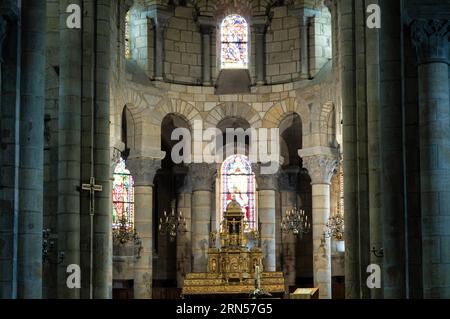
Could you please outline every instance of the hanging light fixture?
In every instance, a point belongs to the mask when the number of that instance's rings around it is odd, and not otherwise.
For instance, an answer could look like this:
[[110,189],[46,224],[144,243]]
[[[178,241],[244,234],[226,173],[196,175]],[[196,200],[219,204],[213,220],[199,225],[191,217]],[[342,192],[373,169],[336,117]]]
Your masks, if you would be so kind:
[[159,233],[165,235],[169,235],[170,242],[174,241],[178,233],[182,233],[187,231],[186,228],[186,220],[183,216],[181,211],[176,215],[173,208],[171,214],[167,214],[164,210],[164,216],[160,218],[159,225]]
[[343,241],[344,235],[344,218],[341,213],[337,213],[332,216],[330,216],[325,228],[325,236],[328,238],[334,237],[333,238],[338,241]]
[[142,241],[138,233],[132,224],[129,223],[124,213],[119,220],[117,226],[113,227],[112,234],[113,238],[113,242],[117,245],[124,245],[128,242],[133,242],[136,249],[137,247],[136,257],[140,259],[140,254],[142,250]]
[[300,236],[301,239],[304,234],[309,233],[311,228],[311,224],[308,218],[303,209],[298,209],[295,205],[294,208],[290,210],[286,210],[285,215],[282,220],[281,225],[281,231],[284,233],[291,233],[296,236]]

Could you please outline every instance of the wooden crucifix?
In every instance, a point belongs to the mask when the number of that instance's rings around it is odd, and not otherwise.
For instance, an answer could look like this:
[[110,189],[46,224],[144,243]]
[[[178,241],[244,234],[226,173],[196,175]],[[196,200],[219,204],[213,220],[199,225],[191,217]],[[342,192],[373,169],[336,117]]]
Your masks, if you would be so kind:
[[95,182],[95,177],[91,177],[90,180],[90,184],[82,184],[82,190],[91,192],[90,193],[90,215],[92,215],[93,217],[95,210],[95,193],[97,192],[101,192],[104,190],[103,189],[102,185],[96,185]]

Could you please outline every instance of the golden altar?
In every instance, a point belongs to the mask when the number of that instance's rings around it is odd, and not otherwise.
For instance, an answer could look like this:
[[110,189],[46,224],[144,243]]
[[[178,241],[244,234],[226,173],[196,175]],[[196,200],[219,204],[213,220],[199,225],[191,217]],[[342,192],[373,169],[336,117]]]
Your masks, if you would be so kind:
[[[259,233],[256,231],[245,233],[246,223],[243,210],[236,200],[232,200],[227,207],[221,227],[220,236],[220,248],[216,248],[216,241],[217,233],[213,232],[210,235],[210,247],[208,250],[208,258],[207,273],[190,273],[186,275],[182,290],[182,297],[190,296],[211,295],[248,295],[255,290],[256,287],[261,287],[264,291],[274,294],[280,295],[285,293],[285,286],[284,277],[282,272],[264,272],[262,264],[262,251],[260,246]],[[253,247],[248,247],[250,237],[253,241]]]

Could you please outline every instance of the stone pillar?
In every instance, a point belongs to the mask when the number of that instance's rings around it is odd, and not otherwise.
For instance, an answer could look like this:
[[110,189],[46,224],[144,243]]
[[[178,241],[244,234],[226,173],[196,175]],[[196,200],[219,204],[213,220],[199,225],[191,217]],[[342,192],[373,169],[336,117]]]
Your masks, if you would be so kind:
[[170,12],[159,9],[154,12],[153,17],[155,37],[154,64],[155,80],[163,81],[164,77],[164,35],[169,19],[172,15]]
[[80,265],[80,193],[79,189],[81,181],[80,169],[81,165],[81,105],[82,101],[81,94],[82,90],[81,75],[82,58],[81,45],[82,30],[78,29],[68,29],[66,22],[69,15],[66,11],[67,5],[72,4],[81,5],[82,0],[65,0],[60,2],[60,58],[58,128],[58,212],[57,216],[58,250],[65,253],[64,263],[58,266],[58,298],[69,299],[80,299],[80,289],[69,289],[66,284],[67,275],[66,266],[72,264]]
[[0,249],[0,299],[12,299],[17,298],[17,235],[19,202],[18,204],[19,191],[17,184],[19,169],[19,132],[17,128],[19,124],[20,109],[18,105],[20,90],[20,62],[21,54],[18,43],[18,39],[20,35],[19,22],[19,10],[14,1],[10,1],[9,5],[3,2],[2,15],[0,19],[0,100],[0,129],[1,133],[0,138],[0,190],[0,245],[3,249]]
[[[379,29],[369,29],[364,26],[366,41],[366,57],[367,83],[367,143],[369,206],[369,225],[370,249],[374,248],[379,249],[383,247],[382,234],[382,214],[380,197],[381,192],[380,181],[381,168],[380,153],[380,132],[379,121],[380,99],[380,81],[379,83],[380,75],[380,54]],[[383,288],[375,288],[370,290],[371,299],[379,299],[383,298]],[[370,263],[380,265],[382,270],[383,259],[370,252]],[[370,1],[375,4],[377,0]],[[368,265],[360,265],[363,267]]]
[[204,86],[212,86],[211,73],[211,36],[214,30],[214,26],[212,18],[208,17],[199,17],[198,20],[199,25],[202,38],[202,81]]
[[[297,205],[297,194],[298,168],[289,168],[282,170],[279,176],[279,186],[281,198],[281,218],[284,218],[286,211],[294,208],[295,207],[302,208]],[[287,287],[291,286],[295,286],[296,276],[296,247],[297,237],[291,233],[285,234],[282,233],[283,253],[283,261],[282,270],[285,275]]]
[[7,20],[6,21],[6,17],[0,16],[0,80],[1,78],[1,67],[5,60],[4,55],[6,55],[5,52],[6,51],[4,47],[5,45],[5,40],[7,36],[7,29],[9,26],[9,24]]
[[383,224],[383,245],[384,253],[382,275],[384,298],[389,299],[405,298],[407,294],[406,288],[405,247],[405,218],[404,195],[403,134],[402,107],[403,102],[402,91],[402,75],[401,70],[403,61],[401,43],[401,32],[400,1],[379,0],[383,16],[383,25],[379,32],[381,48],[391,48],[387,50],[380,50],[380,109],[379,113],[381,169],[381,208]]
[[263,255],[263,270],[271,272],[276,271],[276,250],[275,229],[276,225],[275,222],[276,218],[275,214],[275,202],[276,190],[277,174],[263,174],[261,164],[253,164],[253,170],[255,174],[257,184],[258,200],[258,214],[260,229],[259,228],[261,244]]
[[204,163],[196,163],[189,166],[192,185],[191,211],[192,215],[192,271],[195,272],[207,272],[207,251],[209,247],[209,234],[211,230],[211,214],[215,214],[211,211],[212,205],[212,184],[216,169],[215,165]]
[[330,215],[330,187],[331,179],[338,162],[337,157],[331,150],[328,154],[321,154],[313,155],[307,154],[306,149],[299,152],[303,160],[303,167],[307,169],[311,178],[312,190],[312,209],[313,255],[314,285],[319,288],[319,294],[321,299],[332,299],[331,272],[331,253],[330,238],[325,238],[324,233],[325,227]]
[[265,38],[267,27],[267,17],[255,17],[253,23],[252,27],[255,34],[255,48],[256,58],[255,62],[256,74],[256,85],[265,85],[265,71],[266,67],[265,52]]
[[450,249],[450,192],[450,129],[449,122],[450,118],[449,95],[449,38],[450,22],[445,20],[415,20],[412,26],[412,39],[416,47],[418,64],[420,140],[421,198],[422,224],[422,247],[423,281],[424,298],[450,298],[450,259],[448,258]]
[[19,231],[18,270],[18,297],[26,299],[42,298],[42,240],[43,218],[43,169],[45,86],[45,40],[46,18],[46,1],[42,0],[26,1],[22,4],[22,20],[21,88],[20,111],[20,155],[19,178]]
[[346,298],[353,299],[360,298],[360,272],[359,253],[358,190],[358,165],[356,135],[357,137],[357,122],[355,82],[355,31],[353,27],[353,21],[355,12],[353,6],[353,1],[349,0],[336,1],[338,6],[339,36],[339,58],[341,66],[341,89],[343,116],[343,147],[344,153],[343,158],[344,176],[345,184],[344,199],[345,205],[344,210],[346,247],[345,248],[345,290]]
[[299,23],[300,41],[300,64],[301,68],[300,73],[300,79],[310,79],[309,48],[309,27],[311,18],[315,16],[316,11],[309,9],[305,8],[295,12],[298,18]]
[[152,272],[153,256],[153,194],[154,178],[161,164],[160,160],[149,158],[131,158],[128,163],[128,167],[135,180],[135,214],[134,218],[136,231],[138,232],[142,242],[142,248],[140,258],[135,259],[134,282],[134,298],[139,299],[152,299],[152,284],[153,276]]
[[189,175],[176,175],[177,185],[177,213],[181,211],[186,221],[186,233],[179,233],[177,237],[177,246],[176,250],[177,258],[177,287],[182,289],[184,280],[186,274],[191,272],[192,265],[191,264],[192,249],[191,245],[192,235],[191,203],[192,187]]
[[110,102],[111,54],[110,45],[111,23],[110,19],[112,11],[110,0],[99,0],[94,3],[97,5],[96,11],[95,22],[97,25],[97,34],[94,35],[96,43],[94,79],[95,83],[94,96],[95,113],[94,158],[94,175],[98,184],[103,185],[103,192],[96,194],[94,222],[94,256],[93,297],[96,299],[112,299],[112,224],[111,215],[112,207],[111,190],[110,151]]

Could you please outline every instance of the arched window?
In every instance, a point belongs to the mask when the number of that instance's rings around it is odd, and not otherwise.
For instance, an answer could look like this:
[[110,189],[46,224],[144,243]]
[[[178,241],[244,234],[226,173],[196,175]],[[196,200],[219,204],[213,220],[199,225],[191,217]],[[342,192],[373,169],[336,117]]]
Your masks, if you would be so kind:
[[245,220],[247,224],[245,231],[257,230],[258,226],[257,217],[255,186],[255,176],[252,170],[251,164],[246,156],[238,154],[229,157],[222,163],[220,174],[220,199],[219,222],[221,223],[223,219],[223,215],[227,206],[233,198],[238,202],[245,212]]
[[233,14],[224,18],[221,25],[221,69],[227,69],[231,68],[240,69],[246,69],[248,65],[248,25],[246,21],[242,16]]
[[125,19],[125,57],[126,59],[130,59],[131,57],[131,52],[130,33],[130,12],[127,12]]
[[119,228],[120,226],[125,224],[128,228],[132,228],[134,224],[134,180],[130,172],[126,167],[125,160],[121,158],[114,171],[113,178],[114,178],[113,185],[113,191],[112,195],[113,199],[112,222],[113,228]]

